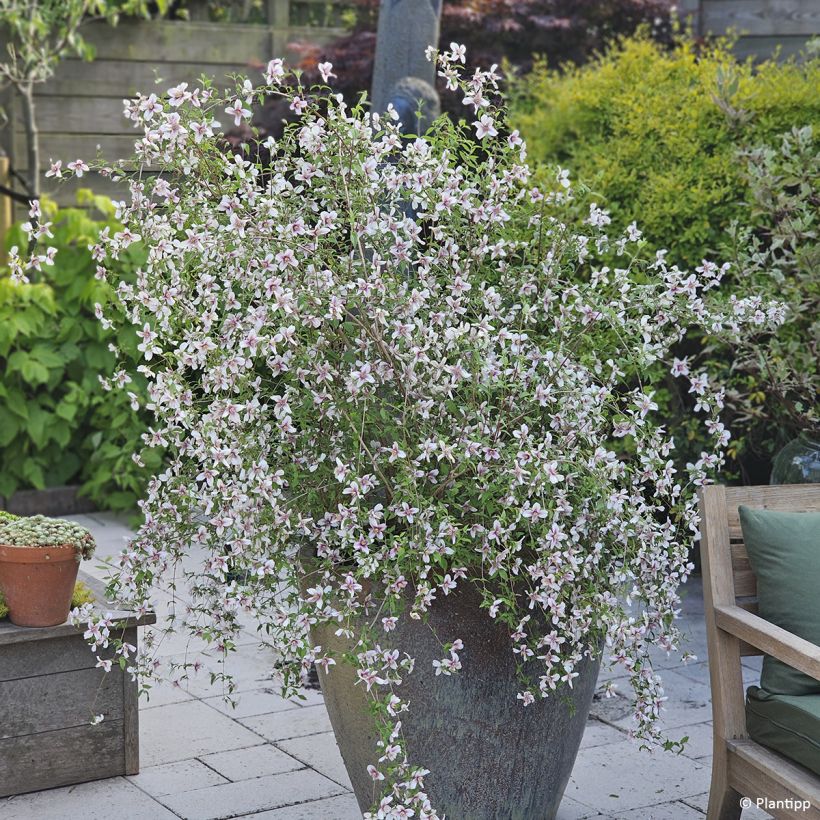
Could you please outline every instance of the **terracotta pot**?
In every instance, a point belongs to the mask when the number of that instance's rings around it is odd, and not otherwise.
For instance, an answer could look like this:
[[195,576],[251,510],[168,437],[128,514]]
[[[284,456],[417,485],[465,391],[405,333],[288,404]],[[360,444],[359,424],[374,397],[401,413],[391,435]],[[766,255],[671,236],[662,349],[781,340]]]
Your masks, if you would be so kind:
[[[415,668],[396,691],[411,707],[401,720],[411,763],[430,770],[424,786],[436,810],[450,820],[552,820],[556,815],[582,738],[597,679],[599,660],[584,659],[572,688],[524,708],[516,696],[520,689],[508,629],[494,621],[479,606],[479,592],[465,584],[447,597],[441,596],[432,605],[427,623],[401,618],[399,627],[381,642],[415,658]],[[377,760],[376,733],[363,691],[351,666],[339,663],[328,675],[318,672],[331,722],[361,810],[369,810],[375,798],[373,783],[365,767]],[[466,646],[460,654],[463,668],[457,675],[435,677],[432,661],[444,655],[437,637],[446,642],[460,637]],[[314,628],[312,639],[326,649],[345,651],[350,646],[334,634],[335,626]]]
[[45,627],[60,624],[66,621],[71,607],[71,599],[79,568],[79,563],[76,549],[72,546],[40,547],[23,547],[0,545],[0,587],[9,610],[9,620],[15,625],[29,627]]

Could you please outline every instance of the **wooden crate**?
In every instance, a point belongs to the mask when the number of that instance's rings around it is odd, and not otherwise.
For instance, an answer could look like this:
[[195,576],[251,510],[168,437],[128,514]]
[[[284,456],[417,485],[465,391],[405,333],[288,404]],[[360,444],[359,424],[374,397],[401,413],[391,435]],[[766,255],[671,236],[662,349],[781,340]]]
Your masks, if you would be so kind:
[[[138,697],[137,683],[115,664],[109,674],[96,667],[96,658],[82,634],[82,629],[66,624],[41,629],[18,627],[0,620],[0,798],[27,792],[139,772]],[[137,618],[132,612],[114,611],[114,616],[128,643],[138,645],[138,627],[156,622],[153,613]],[[102,584],[81,572],[80,577],[94,592],[98,600],[104,601]],[[104,721],[91,726],[92,715],[104,714]],[[113,657],[113,652],[106,650],[103,657]]]

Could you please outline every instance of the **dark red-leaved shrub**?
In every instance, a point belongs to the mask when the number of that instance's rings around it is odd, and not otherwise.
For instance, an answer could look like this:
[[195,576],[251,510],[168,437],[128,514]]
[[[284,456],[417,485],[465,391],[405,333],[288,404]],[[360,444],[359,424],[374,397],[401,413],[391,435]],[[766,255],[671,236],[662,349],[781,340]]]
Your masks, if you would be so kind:
[[[500,66],[505,59],[518,71],[528,72],[535,55],[545,55],[551,65],[556,66],[566,62],[583,63],[615,36],[631,34],[641,25],[647,26],[653,37],[662,42],[670,42],[672,33],[671,0],[443,0],[440,43],[446,47],[452,41],[467,44],[469,65],[487,68],[494,63]],[[332,62],[338,78],[334,80],[334,91],[343,93],[348,101],[355,101],[361,91],[370,89],[376,40],[375,30],[379,0],[359,0],[356,4],[356,22],[350,35],[325,46],[301,43],[291,44],[291,48],[298,53],[308,82],[318,82],[317,64],[326,60]],[[461,115],[463,111],[460,100],[439,86],[444,110]]]

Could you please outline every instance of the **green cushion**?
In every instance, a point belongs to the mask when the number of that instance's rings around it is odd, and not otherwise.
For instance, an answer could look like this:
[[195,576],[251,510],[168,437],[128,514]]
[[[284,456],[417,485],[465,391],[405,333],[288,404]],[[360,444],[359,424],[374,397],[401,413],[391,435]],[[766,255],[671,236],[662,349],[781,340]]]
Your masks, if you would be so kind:
[[[820,645],[820,607],[817,602],[820,591],[820,513],[777,512],[740,506],[739,513],[743,536],[750,562],[757,578],[759,613],[761,617],[815,644]],[[760,686],[769,693],[788,695],[820,694],[820,682],[767,655],[763,662]]]
[[797,763],[820,775],[820,695],[806,695],[794,696],[773,694],[754,686],[748,689],[746,705],[747,731],[753,740],[782,754]]

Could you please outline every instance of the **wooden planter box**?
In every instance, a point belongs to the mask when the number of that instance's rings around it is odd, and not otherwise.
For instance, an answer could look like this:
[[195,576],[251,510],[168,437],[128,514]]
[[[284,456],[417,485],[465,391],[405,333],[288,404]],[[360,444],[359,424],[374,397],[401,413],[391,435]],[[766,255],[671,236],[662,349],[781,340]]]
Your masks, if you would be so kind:
[[[139,769],[138,702],[137,683],[115,663],[108,674],[96,666],[96,657],[83,637],[83,630],[67,624],[42,629],[18,627],[0,620],[0,797],[121,775],[136,774]],[[138,618],[129,612],[115,611],[114,615],[128,643],[137,646],[139,626],[155,623],[153,613]],[[79,577],[104,601],[102,584],[81,572]],[[104,720],[95,726],[90,723],[93,715],[104,714]],[[102,657],[113,657],[113,652],[105,650]]]

